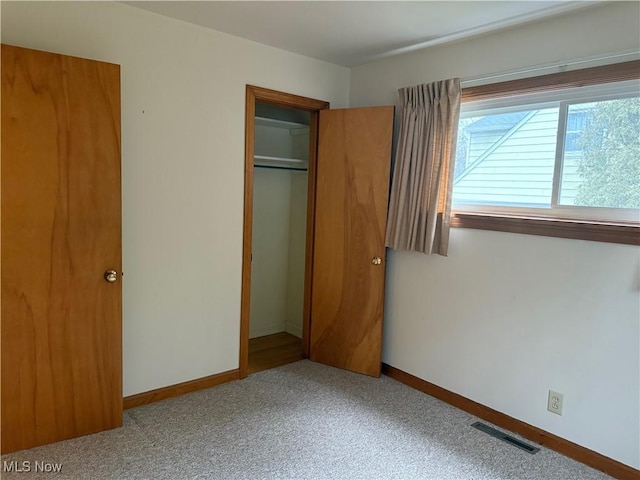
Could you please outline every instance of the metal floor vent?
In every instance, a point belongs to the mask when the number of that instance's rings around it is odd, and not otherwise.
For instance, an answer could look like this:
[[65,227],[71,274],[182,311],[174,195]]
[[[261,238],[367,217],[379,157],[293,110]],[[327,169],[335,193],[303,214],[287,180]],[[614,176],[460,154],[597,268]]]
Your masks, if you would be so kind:
[[532,446],[517,439],[498,430],[480,422],[474,422],[471,426],[481,431],[501,440],[525,451],[531,454],[537,453],[540,449]]

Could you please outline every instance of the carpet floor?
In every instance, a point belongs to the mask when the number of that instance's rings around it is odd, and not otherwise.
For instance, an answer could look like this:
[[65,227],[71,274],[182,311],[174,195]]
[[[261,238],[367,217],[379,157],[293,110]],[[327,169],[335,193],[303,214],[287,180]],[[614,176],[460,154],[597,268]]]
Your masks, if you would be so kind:
[[2,480],[25,479],[174,479],[443,479],[531,479],[586,480],[611,478],[602,473],[545,448],[532,455],[470,427],[477,418],[387,377],[375,379],[316,364],[305,360],[255,374],[246,379],[126,411],[122,428],[2,456],[3,462],[29,462],[33,472],[36,461],[63,465],[60,473],[3,473]]

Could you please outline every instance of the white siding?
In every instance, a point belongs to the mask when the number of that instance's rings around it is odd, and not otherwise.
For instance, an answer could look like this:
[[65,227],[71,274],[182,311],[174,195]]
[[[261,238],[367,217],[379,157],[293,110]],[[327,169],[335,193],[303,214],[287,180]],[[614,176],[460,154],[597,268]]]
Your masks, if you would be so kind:
[[469,165],[476,160],[489,148],[503,136],[505,132],[476,132],[470,133],[468,161],[466,165]]
[[[475,165],[471,164],[468,172],[456,180],[454,187],[454,203],[524,204],[529,205],[548,205],[551,199],[556,143],[558,108],[551,108],[538,111],[492,151],[485,156],[480,155]],[[475,152],[480,144],[486,150],[492,147],[478,133],[471,137],[470,152]],[[494,138],[493,133],[486,138]]]

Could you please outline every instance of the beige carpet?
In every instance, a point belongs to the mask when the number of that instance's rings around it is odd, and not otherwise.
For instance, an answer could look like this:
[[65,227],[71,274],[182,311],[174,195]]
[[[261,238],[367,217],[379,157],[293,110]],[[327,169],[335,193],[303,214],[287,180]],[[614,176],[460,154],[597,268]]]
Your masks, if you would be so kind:
[[606,475],[544,448],[534,456],[470,427],[477,418],[388,378],[375,379],[304,361],[255,374],[246,379],[188,395],[127,411],[123,428],[4,456],[3,462],[19,461],[57,463],[62,465],[61,473],[3,473],[2,479],[325,479],[496,479],[585,480],[611,478]]

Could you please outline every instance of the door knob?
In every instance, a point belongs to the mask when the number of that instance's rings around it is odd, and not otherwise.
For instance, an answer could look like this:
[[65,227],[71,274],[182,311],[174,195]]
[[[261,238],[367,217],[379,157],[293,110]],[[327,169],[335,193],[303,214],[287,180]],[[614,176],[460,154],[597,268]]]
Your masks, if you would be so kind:
[[376,265],[381,265],[382,261],[383,260],[379,257],[373,257],[371,264],[372,262],[372,264],[378,266]]
[[116,282],[117,280],[118,275],[116,271],[114,270],[107,270],[104,274],[104,278],[107,282],[112,283]]

